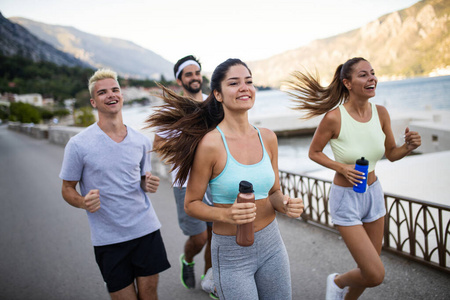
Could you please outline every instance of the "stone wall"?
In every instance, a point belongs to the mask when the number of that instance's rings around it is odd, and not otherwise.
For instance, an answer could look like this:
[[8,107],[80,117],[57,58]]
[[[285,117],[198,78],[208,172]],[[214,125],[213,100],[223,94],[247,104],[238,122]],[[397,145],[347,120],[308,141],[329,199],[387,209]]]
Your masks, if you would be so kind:
[[[8,122],[8,129],[23,133],[38,139],[48,139],[48,141],[54,144],[65,146],[72,136],[76,135],[84,129],[83,127],[57,126],[27,124],[23,124],[19,122]],[[157,154],[151,154],[152,173],[162,179],[172,182],[170,174],[170,166],[163,163]],[[153,141],[153,135],[146,132],[141,132],[146,136]]]

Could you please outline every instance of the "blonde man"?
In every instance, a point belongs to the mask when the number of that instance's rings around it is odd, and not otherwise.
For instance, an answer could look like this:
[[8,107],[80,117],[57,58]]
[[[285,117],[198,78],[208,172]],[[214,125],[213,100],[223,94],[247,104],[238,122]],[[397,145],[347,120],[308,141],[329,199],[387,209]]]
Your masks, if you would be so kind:
[[[115,72],[107,69],[99,69],[89,80],[90,103],[98,112],[98,121],[70,139],[66,147],[60,177],[63,181],[62,186],[62,196],[72,206],[86,210],[90,226],[92,243],[94,247],[96,259],[110,295],[112,299],[157,299],[158,274],[170,267],[159,229],[161,225],[146,192],[155,193],[159,185],[159,178],[151,174],[150,156],[151,142],[143,135],[122,123],[123,96]],[[79,182],[80,193],[75,189]]]

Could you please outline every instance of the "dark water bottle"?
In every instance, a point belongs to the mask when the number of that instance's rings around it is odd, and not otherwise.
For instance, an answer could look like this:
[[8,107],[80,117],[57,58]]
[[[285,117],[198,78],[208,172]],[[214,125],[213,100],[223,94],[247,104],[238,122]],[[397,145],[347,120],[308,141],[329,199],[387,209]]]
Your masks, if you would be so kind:
[[364,193],[365,192],[367,187],[368,169],[369,165],[369,161],[367,160],[363,157],[361,157],[361,159],[356,160],[355,170],[359,171],[364,173],[364,179],[360,180],[363,182],[361,183],[359,183],[355,186],[353,186],[353,190],[356,192],[360,193]]
[[[254,241],[254,231],[253,222],[252,222],[240,225],[237,225],[236,241],[238,245],[246,247],[252,245]],[[255,197],[253,189],[253,185],[247,181],[241,181],[239,185],[239,193],[237,197],[237,203],[255,203]]]

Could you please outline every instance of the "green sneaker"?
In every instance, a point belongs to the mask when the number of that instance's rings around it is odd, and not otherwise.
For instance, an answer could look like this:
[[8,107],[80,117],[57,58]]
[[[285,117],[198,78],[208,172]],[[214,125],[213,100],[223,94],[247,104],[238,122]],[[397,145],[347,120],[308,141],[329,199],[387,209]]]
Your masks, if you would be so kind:
[[184,254],[181,254],[180,258],[181,268],[181,282],[185,288],[190,289],[194,289],[195,287],[195,277],[194,268],[195,262],[193,262],[189,263],[184,260]]

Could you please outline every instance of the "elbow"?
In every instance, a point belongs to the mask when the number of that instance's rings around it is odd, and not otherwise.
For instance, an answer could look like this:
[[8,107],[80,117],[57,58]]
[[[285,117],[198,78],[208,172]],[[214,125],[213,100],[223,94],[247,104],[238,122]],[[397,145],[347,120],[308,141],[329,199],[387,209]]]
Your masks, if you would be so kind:
[[184,208],[185,211],[188,216],[193,217],[194,217],[193,214],[190,203],[189,203],[185,201]]
[[391,153],[385,153],[385,158],[391,162],[394,162],[399,159],[399,158],[394,155]]
[[309,159],[310,159],[315,162],[317,162],[317,152],[313,151],[309,151],[308,154]]
[[61,190],[61,194],[63,199],[67,202],[69,203],[69,194],[66,187],[64,185]]

